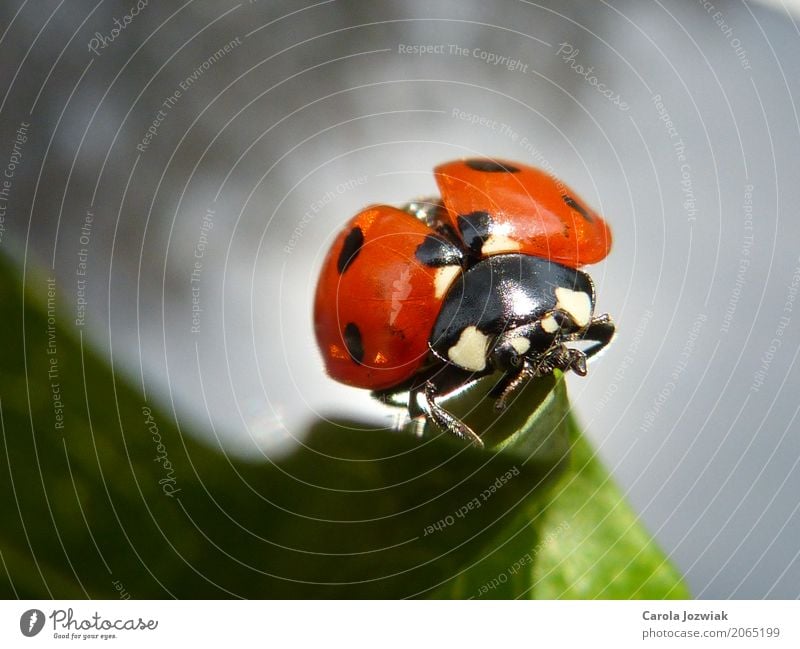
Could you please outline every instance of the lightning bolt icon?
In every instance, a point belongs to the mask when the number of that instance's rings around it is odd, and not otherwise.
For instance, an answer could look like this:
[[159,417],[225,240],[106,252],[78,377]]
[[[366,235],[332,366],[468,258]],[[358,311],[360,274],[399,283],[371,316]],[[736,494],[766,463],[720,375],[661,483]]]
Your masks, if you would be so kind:
[[31,631],[36,623],[38,619],[37,611],[33,611],[30,616],[29,623],[29,631]]

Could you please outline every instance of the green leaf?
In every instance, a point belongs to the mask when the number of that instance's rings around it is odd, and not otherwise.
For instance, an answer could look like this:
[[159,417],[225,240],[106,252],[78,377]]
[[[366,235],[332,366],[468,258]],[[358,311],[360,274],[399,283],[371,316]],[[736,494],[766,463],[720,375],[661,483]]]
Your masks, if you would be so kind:
[[[480,433],[487,449],[515,459],[524,467],[530,464],[550,467],[542,483],[531,485],[530,493],[522,493],[521,506],[499,536],[492,541],[482,562],[468,568],[458,579],[440,589],[434,596],[440,597],[513,598],[531,594],[533,574],[525,559],[538,540],[537,532],[551,484],[557,480],[569,462],[569,405],[563,376],[557,374],[527,383],[518,390],[503,411],[497,411],[494,406],[495,400],[489,395],[499,377],[489,377],[480,380],[470,388],[452,397],[440,400],[440,404]],[[425,428],[425,436],[442,435],[436,426],[428,421]]]
[[4,518],[0,533],[0,595],[7,597],[183,597],[410,597],[431,594],[472,570],[480,570],[510,543],[530,543],[517,527],[521,512],[545,490],[555,472],[551,461],[539,458],[525,462],[510,454],[478,451],[444,435],[425,440],[390,430],[365,430],[363,425],[323,423],[314,426],[295,453],[274,462],[247,462],[230,458],[202,444],[132,386],[73,330],[69,289],[29,273],[24,297],[16,273],[0,258],[0,369],[0,507]]
[[575,424],[571,421],[572,454],[570,468],[563,476],[545,512],[544,520],[540,528],[540,542],[536,549],[534,589],[536,597],[548,599],[566,598],[575,599],[628,599],[685,599],[691,596],[682,578],[643,526]]
[[[107,349],[94,350],[72,326],[72,290],[29,271],[24,294],[17,273],[0,257],[0,512],[0,593],[1,597],[62,598],[388,597],[675,596],[686,592],[585,447],[571,421],[564,383],[558,376],[528,383],[504,413],[494,411],[488,378],[445,404],[482,432],[489,448],[482,452],[429,428],[424,438],[352,423],[321,422],[313,427],[297,450],[280,460],[247,463],[198,442],[174,417],[150,401],[109,364]],[[542,545],[564,519],[571,524],[555,544]]]
[[[528,383],[501,416],[480,405],[491,401],[487,396],[496,379],[484,379],[471,391],[444,402],[449,410],[478,430],[484,431],[484,441],[495,450],[523,459],[536,458],[562,470],[555,489],[547,493],[547,501],[543,504],[541,498],[532,498],[521,511],[514,525],[526,533],[494,554],[489,571],[468,571],[448,594],[455,596],[478,592],[480,597],[567,598],[638,598],[653,599],[690,597],[688,589],[677,572],[648,533],[584,438],[572,414],[563,377],[559,374]],[[426,430],[433,435],[434,427],[430,424]]]

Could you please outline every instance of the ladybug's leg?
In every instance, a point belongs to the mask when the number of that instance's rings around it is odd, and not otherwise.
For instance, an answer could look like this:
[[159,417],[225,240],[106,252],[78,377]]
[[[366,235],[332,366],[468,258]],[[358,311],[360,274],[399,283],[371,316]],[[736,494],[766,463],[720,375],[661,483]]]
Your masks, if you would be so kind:
[[556,369],[566,372],[572,370],[583,377],[587,374],[586,363],[586,355],[583,351],[567,347],[559,342],[553,344],[548,350],[535,359],[535,364],[530,358],[525,358],[521,367],[518,371],[507,374],[493,390],[490,396],[497,396],[495,407],[499,410],[505,409],[508,398],[522,383],[529,379],[549,375]]
[[507,373],[489,395],[496,396],[495,409],[500,410],[505,408],[508,397],[525,381],[537,375],[536,369],[526,358],[520,369],[515,373],[513,372]]
[[[609,344],[615,332],[615,325],[606,313],[593,319],[585,330],[560,336],[558,344],[553,346],[537,361],[534,376],[543,376],[557,369],[566,372],[570,370],[581,376],[585,376],[587,372],[586,360]],[[567,347],[563,342],[571,342],[586,340],[594,342],[594,344],[583,350]]]
[[[442,429],[454,435],[459,438],[469,442],[482,449],[484,445],[480,437],[468,426],[437,404],[435,400],[438,395],[436,387],[431,381],[427,381],[424,386],[424,391],[421,392],[425,400],[427,411],[425,414],[432,420]],[[413,417],[416,403],[417,394],[420,393],[419,389],[412,391],[410,396],[409,409]]]
[[582,376],[586,376],[586,355],[580,350],[569,348],[562,344],[556,344],[536,360],[535,364],[526,358],[521,368],[518,372],[507,375],[492,392],[492,396],[498,395],[495,406],[499,411],[505,408],[508,397],[524,382],[529,379],[550,375],[555,368],[565,372],[572,370]]

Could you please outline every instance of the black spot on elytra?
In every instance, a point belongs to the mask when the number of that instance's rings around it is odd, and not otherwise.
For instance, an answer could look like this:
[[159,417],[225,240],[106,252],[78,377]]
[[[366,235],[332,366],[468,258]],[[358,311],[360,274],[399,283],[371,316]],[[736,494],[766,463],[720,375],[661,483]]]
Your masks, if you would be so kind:
[[584,206],[571,197],[565,194],[561,197],[567,205],[571,208],[575,210],[588,222],[593,222],[593,219]]
[[356,226],[350,231],[345,239],[343,246],[337,261],[337,266],[339,274],[344,273],[353,262],[359,253],[364,241],[363,233],[360,227]]
[[435,229],[438,234],[450,243],[450,244],[460,248],[462,240],[460,236],[453,227],[448,223],[439,223]]
[[462,239],[468,248],[475,254],[480,254],[483,243],[491,236],[492,220],[488,212],[482,211],[478,211],[467,214],[457,216],[457,223]]
[[363,364],[364,354],[364,348],[361,333],[357,325],[351,322],[347,324],[344,330],[344,342],[348,352],[354,362],[358,364]]
[[487,159],[469,159],[464,162],[468,167],[474,170],[484,172],[497,172],[516,173],[520,172],[519,168],[509,165],[505,165],[495,161]]
[[451,244],[436,236],[432,235],[427,235],[422,243],[416,248],[415,255],[420,262],[430,267],[441,267],[451,265],[460,265],[462,260],[462,256],[459,250]]

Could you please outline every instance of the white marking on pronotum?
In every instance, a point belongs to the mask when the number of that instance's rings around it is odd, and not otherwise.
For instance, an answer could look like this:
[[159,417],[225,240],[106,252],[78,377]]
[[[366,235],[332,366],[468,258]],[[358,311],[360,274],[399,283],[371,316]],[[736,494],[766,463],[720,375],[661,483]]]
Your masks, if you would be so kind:
[[468,326],[461,333],[458,342],[448,350],[448,356],[452,362],[470,371],[480,371],[486,368],[486,356],[489,341],[488,336],[481,332],[474,326]]
[[540,323],[543,330],[548,333],[555,333],[560,327],[553,314],[551,313],[541,319]]
[[495,233],[488,237],[481,247],[481,253],[485,255],[495,254],[503,252],[512,252],[520,249],[520,243],[517,241],[504,235]]
[[450,265],[438,268],[435,274],[434,278],[435,298],[441,298],[445,294],[461,271],[461,267],[457,265]]
[[531,345],[530,341],[526,338],[521,336],[511,339],[510,343],[511,345],[519,355],[523,355],[529,350]]
[[591,315],[591,298],[587,293],[580,291],[576,291],[563,287],[557,287],[555,290],[555,295],[557,299],[557,308],[562,310],[569,314],[577,325],[581,327],[586,326],[589,322]]

